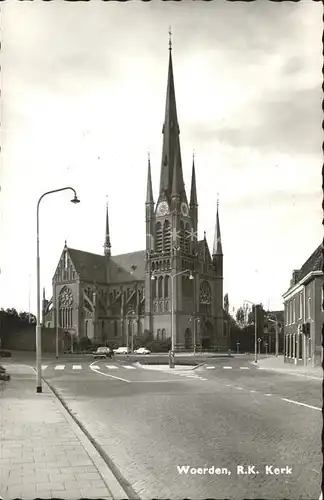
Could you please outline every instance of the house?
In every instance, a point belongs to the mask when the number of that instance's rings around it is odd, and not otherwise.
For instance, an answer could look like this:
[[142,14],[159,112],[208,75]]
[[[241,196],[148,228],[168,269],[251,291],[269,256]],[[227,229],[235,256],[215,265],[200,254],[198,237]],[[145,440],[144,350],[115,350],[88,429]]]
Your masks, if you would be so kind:
[[323,253],[323,246],[320,244],[299,270],[293,271],[289,289],[283,295],[284,304],[285,362],[316,365],[323,361],[322,334],[322,327],[324,318],[323,303],[323,265],[322,261]]

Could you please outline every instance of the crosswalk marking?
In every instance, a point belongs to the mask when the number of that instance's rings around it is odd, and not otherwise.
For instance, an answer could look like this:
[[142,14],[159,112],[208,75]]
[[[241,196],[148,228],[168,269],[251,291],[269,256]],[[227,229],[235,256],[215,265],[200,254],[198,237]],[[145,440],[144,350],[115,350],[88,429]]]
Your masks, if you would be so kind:
[[106,369],[107,368],[111,370],[116,370],[119,368],[117,366],[111,365],[106,365]]
[[232,369],[232,367],[230,366],[223,366],[223,369]]
[[82,369],[82,365],[73,365],[72,368],[74,370],[78,370]]
[[44,370],[49,366],[47,365],[43,365],[41,366],[42,370]]
[[240,368],[240,369],[245,370],[249,370],[249,367],[243,367],[245,366],[241,367]]
[[215,369],[215,366],[207,366],[204,368],[209,369]]
[[65,366],[66,365],[56,365],[54,369],[57,370],[64,370]]
[[129,369],[135,369],[135,367],[134,366],[124,365],[124,368]]

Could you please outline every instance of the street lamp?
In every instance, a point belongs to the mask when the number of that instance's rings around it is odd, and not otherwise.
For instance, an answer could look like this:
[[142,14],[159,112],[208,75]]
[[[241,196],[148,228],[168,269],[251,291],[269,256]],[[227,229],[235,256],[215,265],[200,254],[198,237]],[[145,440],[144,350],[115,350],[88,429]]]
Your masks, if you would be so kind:
[[255,357],[254,362],[257,363],[257,308],[255,303],[251,301],[247,300],[246,300],[243,302],[249,303],[253,305],[254,305],[255,311]]
[[[128,358],[129,344],[129,332],[130,320],[128,320],[127,324],[126,335],[127,352],[127,356]],[[131,347],[131,351],[133,354],[133,346],[134,348],[133,339],[134,335],[133,334],[133,322],[131,323],[132,327],[132,332]],[[135,312],[134,310],[131,310],[126,313],[126,320],[132,313],[132,315],[136,313]]]
[[[174,368],[174,353],[175,343],[174,334],[175,330],[174,323],[174,278],[175,278],[181,275],[188,274],[189,274],[189,279],[193,281],[194,278],[191,271],[186,269],[182,271],[175,274],[170,274],[171,280],[171,350],[169,360],[169,366],[170,368]],[[156,275],[152,273],[151,279],[154,280],[156,279]]]
[[[275,323],[275,356],[278,357],[279,351],[279,339],[278,322],[277,315],[273,313],[271,313],[266,315],[267,319],[272,322]],[[272,320],[269,316],[273,316],[275,319],[276,320]]]
[[40,265],[39,242],[39,208],[41,200],[47,195],[61,191],[70,190],[74,193],[74,198],[70,201],[75,204],[79,203],[80,201],[77,197],[76,192],[71,186],[62,188],[46,192],[39,199],[37,205],[37,314],[36,337],[36,360],[37,376],[37,380],[36,393],[42,393],[42,386],[41,381],[42,377],[41,370],[41,316],[40,309],[41,311],[40,300]]

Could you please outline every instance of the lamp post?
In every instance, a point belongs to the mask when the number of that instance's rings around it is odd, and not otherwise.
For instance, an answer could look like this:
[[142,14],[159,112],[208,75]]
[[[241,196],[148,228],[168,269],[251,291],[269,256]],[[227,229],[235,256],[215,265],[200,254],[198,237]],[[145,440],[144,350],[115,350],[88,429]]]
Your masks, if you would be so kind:
[[[186,269],[182,271],[175,274],[170,274],[171,280],[171,348],[169,360],[169,366],[170,368],[174,368],[174,353],[175,343],[174,334],[175,330],[174,325],[174,278],[175,278],[181,275],[188,274],[189,274],[189,278],[190,280],[194,279],[194,278],[191,271]],[[154,272],[151,277],[152,281],[156,279],[156,276]]]
[[257,363],[257,306],[254,302],[247,300],[246,300],[243,302],[249,303],[253,305],[254,305],[255,309],[255,342],[255,357],[254,362]]
[[77,197],[76,192],[71,186],[62,188],[46,192],[39,199],[37,205],[37,314],[36,337],[36,358],[37,378],[36,393],[42,393],[42,386],[41,381],[42,377],[41,370],[41,322],[40,289],[40,263],[39,240],[39,208],[41,200],[47,195],[58,192],[62,191],[69,190],[73,191],[75,197],[70,201],[75,204],[81,202]]
[[[129,331],[130,323],[132,326],[132,330],[131,347],[131,351],[133,354],[133,349],[134,345],[133,340],[133,320],[131,323],[131,320],[128,320],[127,324],[126,337],[127,356],[128,358],[129,344]],[[128,319],[129,315],[134,314],[135,314],[135,310],[131,310],[126,313],[126,319]]]
[[[275,323],[275,356],[278,357],[279,351],[279,339],[278,322],[277,315],[273,313],[267,314],[267,319],[272,322]],[[276,320],[272,320],[269,316],[273,316],[275,319]]]

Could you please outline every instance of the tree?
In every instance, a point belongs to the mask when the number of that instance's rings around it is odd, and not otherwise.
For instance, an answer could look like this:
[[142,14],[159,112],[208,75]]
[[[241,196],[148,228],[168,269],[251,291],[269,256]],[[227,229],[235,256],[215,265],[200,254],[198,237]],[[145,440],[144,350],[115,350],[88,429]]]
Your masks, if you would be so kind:
[[224,297],[224,309],[226,313],[229,313],[229,302],[228,293],[226,293]]
[[236,320],[238,324],[241,328],[243,328],[245,323],[245,312],[243,308],[244,307],[240,307],[236,312]]

